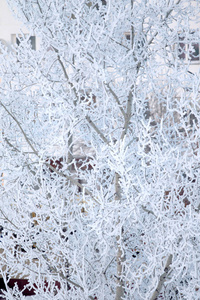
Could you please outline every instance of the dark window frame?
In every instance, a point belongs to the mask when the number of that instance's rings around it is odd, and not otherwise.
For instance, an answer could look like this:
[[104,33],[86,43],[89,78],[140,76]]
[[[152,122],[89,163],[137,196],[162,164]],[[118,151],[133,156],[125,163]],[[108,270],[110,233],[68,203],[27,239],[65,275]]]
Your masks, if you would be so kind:
[[[36,36],[32,35],[33,36],[29,36],[28,42],[29,41],[31,45],[31,49],[34,50],[36,50]],[[15,43],[19,46],[21,42],[21,38],[23,38],[19,35],[21,34],[16,34],[15,37]]]

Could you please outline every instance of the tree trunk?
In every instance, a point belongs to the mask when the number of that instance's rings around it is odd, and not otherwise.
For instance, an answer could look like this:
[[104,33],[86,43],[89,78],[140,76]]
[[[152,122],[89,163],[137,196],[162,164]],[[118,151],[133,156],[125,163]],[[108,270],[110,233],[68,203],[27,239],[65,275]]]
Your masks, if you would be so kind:
[[149,299],[152,300],[156,300],[160,293],[164,283],[165,282],[170,269],[170,266],[172,262],[172,255],[170,254],[167,260],[164,270],[163,274],[161,275],[159,281],[155,290],[151,298]]
[[[117,262],[117,268],[116,285],[117,283],[116,291],[115,300],[122,300],[124,296],[124,289],[123,270],[123,263],[125,260],[125,255],[122,250],[120,243],[121,238],[122,240],[123,234],[123,228],[121,228],[121,232],[120,233],[117,237],[117,254],[116,258]],[[120,186],[119,181],[120,177],[118,173],[116,173],[115,176],[115,200],[120,202],[121,198]],[[120,220],[120,218],[118,221],[119,224]]]

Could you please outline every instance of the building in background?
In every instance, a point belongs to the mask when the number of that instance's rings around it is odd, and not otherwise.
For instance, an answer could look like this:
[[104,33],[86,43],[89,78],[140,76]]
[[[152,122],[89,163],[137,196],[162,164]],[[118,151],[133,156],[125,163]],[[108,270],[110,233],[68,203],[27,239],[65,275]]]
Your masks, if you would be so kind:
[[[22,34],[27,35],[29,34],[27,29],[24,27],[22,23],[15,18],[10,9],[8,5],[6,0],[0,0],[0,42],[10,49],[12,44],[18,44],[19,46],[20,41],[20,37]],[[33,49],[39,48],[38,47],[38,40],[34,35],[30,35],[29,39]]]

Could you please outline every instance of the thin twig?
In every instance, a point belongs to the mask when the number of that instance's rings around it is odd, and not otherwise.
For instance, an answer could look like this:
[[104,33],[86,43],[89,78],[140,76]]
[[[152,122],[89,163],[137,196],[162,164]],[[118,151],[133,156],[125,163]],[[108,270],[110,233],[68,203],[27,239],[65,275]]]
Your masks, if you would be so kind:
[[1,208],[0,211],[4,218],[12,225],[17,229],[19,230],[19,228],[6,216],[2,210]]
[[143,205],[141,206],[143,210],[149,214],[151,214],[155,216],[156,218],[156,216],[153,211],[149,210]]

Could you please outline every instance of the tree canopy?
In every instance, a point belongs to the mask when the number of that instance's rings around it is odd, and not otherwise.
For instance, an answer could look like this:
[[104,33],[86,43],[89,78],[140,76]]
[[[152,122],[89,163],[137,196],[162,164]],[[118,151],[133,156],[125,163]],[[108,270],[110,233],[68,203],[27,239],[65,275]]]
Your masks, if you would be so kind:
[[[0,126],[1,132],[0,155],[1,180],[0,193],[0,214],[2,230],[1,241],[1,273],[6,284],[12,277],[29,278],[28,287],[34,289],[40,299],[133,299],[137,300],[148,299],[198,299],[200,285],[199,236],[200,219],[199,180],[199,73],[198,67],[200,34],[198,30],[200,5],[199,1],[163,0],[90,0],[7,0],[14,14],[23,21],[29,32],[20,32],[20,41],[10,49],[1,44],[0,71]],[[6,294],[7,299],[22,299],[22,292],[16,289],[12,290],[8,288]],[[40,48],[32,50],[30,39],[34,34],[40,41]]]

